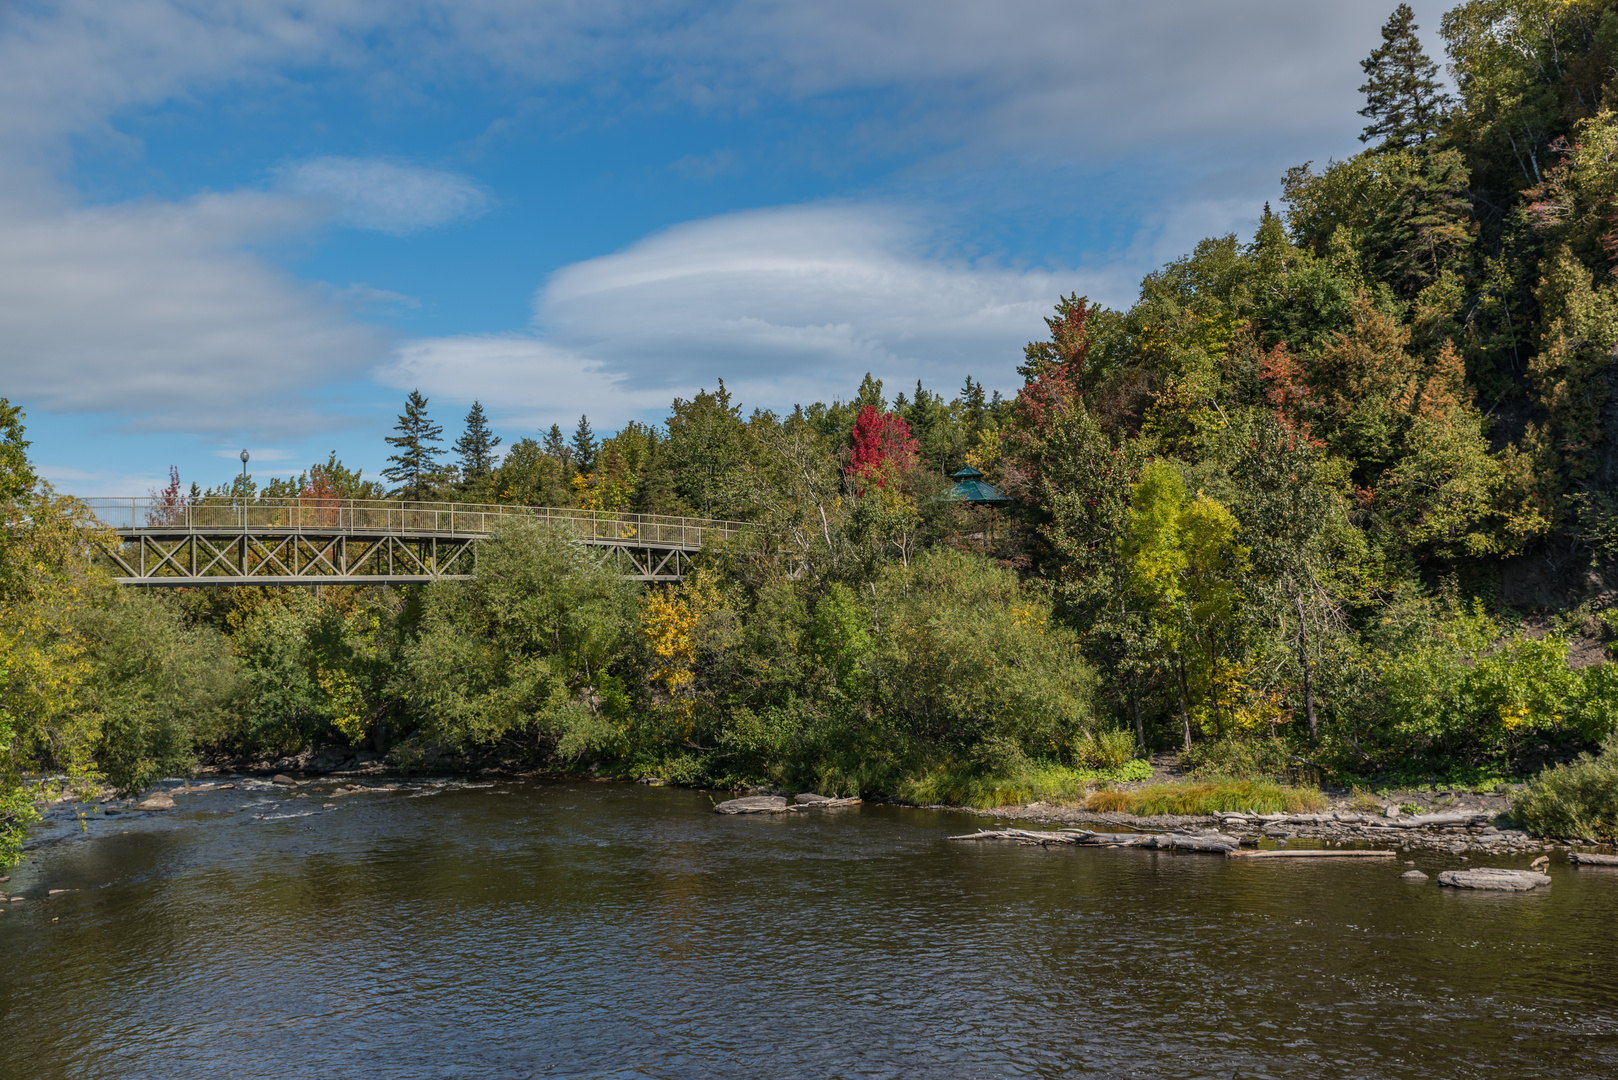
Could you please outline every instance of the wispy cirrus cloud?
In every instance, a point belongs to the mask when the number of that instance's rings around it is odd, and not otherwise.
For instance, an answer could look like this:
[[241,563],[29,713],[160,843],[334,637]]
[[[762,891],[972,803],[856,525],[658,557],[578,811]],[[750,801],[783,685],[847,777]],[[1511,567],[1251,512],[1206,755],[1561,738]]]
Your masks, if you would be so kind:
[[482,186],[462,174],[387,160],[327,156],[280,166],[273,172],[278,190],[313,200],[327,210],[338,224],[402,236],[479,216],[491,207],[495,200]]

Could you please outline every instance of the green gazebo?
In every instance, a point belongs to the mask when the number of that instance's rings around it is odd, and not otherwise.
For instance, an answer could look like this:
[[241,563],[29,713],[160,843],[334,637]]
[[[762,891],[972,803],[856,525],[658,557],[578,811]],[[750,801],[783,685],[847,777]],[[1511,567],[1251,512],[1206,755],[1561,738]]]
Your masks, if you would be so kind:
[[1013,502],[1011,498],[983,480],[984,474],[969,466],[960,470],[951,477],[956,482],[950,493],[950,498],[980,505],[1001,505]]

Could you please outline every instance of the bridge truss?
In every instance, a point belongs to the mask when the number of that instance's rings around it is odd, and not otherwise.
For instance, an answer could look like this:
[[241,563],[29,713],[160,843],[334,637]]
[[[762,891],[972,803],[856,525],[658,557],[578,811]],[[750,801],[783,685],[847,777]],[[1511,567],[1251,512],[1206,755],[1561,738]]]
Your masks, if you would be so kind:
[[469,579],[476,569],[478,547],[507,522],[524,519],[548,522],[568,530],[582,543],[604,549],[625,576],[644,581],[680,581],[706,540],[734,536],[741,523],[654,515],[637,515],[542,507],[320,499],[172,502],[156,499],[82,499],[119,539],[105,553],[119,584],[153,587],[246,585],[403,584]]

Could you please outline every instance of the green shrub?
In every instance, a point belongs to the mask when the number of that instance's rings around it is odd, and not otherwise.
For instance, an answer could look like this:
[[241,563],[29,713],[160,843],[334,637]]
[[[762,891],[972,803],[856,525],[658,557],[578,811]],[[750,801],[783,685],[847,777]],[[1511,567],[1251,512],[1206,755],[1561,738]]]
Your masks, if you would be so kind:
[[539,746],[566,760],[621,751],[621,722],[630,710],[624,681],[613,669],[622,663],[633,632],[637,591],[600,552],[580,544],[567,528],[519,519],[502,525],[480,551],[473,581],[435,583],[425,590],[419,636],[403,650],[410,705],[420,729],[431,738],[457,748],[495,742],[513,732],[524,732]]
[[1575,671],[1567,666],[1568,641],[1558,636],[1500,638],[1501,626],[1477,605],[1370,657],[1380,693],[1366,700],[1366,730],[1360,740],[1380,743],[1387,755],[1454,764],[1506,763],[1542,748],[1599,742],[1618,727],[1618,666],[1606,663]]
[[131,592],[113,593],[105,606],[82,610],[76,624],[85,646],[92,674],[82,689],[81,704],[98,723],[96,759],[105,777],[122,792],[143,790],[164,775],[189,775],[195,765],[194,752],[199,745],[220,741],[233,722],[242,690],[238,669],[225,638],[213,628],[186,628],[175,609],[158,596]]
[[1080,765],[1096,769],[1114,769],[1123,765],[1134,757],[1136,747],[1133,732],[1121,729],[1113,729],[1096,732],[1086,731],[1074,742],[1074,758]]
[[1276,738],[1250,738],[1228,737],[1194,744],[1180,756],[1180,766],[1183,772],[1195,778],[1226,777],[1259,779],[1284,777],[1290,769],[1289,751],[1284,741]]
[[1537,835],[1562,838],[1598,837],[1609,840],[1618,834],[1618,736],[1608,740],[1597,757],[1585,753],[1572,763],[1553,767],[1541,772],[1513,802],[1513,814],[1530,831]]

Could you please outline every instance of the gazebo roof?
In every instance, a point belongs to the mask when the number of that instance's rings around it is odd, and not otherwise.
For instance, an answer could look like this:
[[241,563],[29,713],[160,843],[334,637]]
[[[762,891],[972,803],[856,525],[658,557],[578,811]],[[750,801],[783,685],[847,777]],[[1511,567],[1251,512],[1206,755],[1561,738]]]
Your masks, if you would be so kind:
[[994,505],[1008,503],[1013,500],[993,486],[983,481],[984,474],[968,465],[951,476],[956,482],[950,493],[950,498],[977,504],[987,504]]

